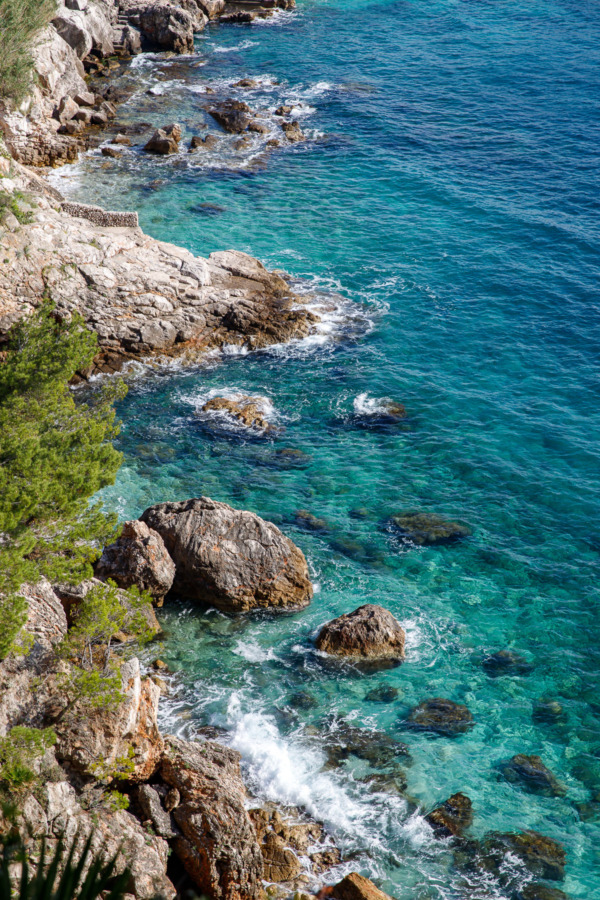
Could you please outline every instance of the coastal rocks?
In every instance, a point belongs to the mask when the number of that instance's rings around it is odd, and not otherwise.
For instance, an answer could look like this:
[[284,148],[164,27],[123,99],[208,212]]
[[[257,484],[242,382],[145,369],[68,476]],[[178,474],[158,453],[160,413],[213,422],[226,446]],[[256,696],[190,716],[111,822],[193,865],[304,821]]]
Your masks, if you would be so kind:
[[123,524],[121,535],[116,542],[106,547],[95,567],[97,577],[105,580],[109,578],[122,588],[137,587],[143,591],[148,591],[156,602],[161,605],[164,598],[172,586],[175,575],[175,565],[168,553],[161,536],[141,521],[130,521]]
[[499,770],[505,780],[519,785],[530,792],[553,797],[564,796],[566,789],[555,777],[552,773],[544,764],[539,756],[533,755],[517,754],[510,759],[499,764]]
[[221,397],[214,397],[201,406],[202,413],[208,413],[212,412],[223,413],[228,417],[248,429],[266,433],[273,431],[273,427],[265,417],[264,410],[265,403],[262,398],[243,397],[238,400]]
[[408,747],[404,744],[395,740],[389,735],[383,732],[354,727],[346,722],[333,721],[330,726],[325,737],[325,742],[329,768],[335,768],[351,756],[364,760],[374,766],[380,767],[395,766],[398,759],[409,760],[410,756]]
[[399,689],[390,685],[380,685],[368,691],[365,695],[365,701],[369,702],[386,703],[393,703],[399,696]]
[[405,724],[412,730],[452,737],[466,732],[475,725],[472,715],[467,707],[444,698],[434,698],[423,701],[411,710]]
[[301,858],[309,859],[313,873],[318,873],[340,861],[340,853],[319,823],[304,818],[296,808],[281,811],[277,808],[268,807],[249,810],[249,814],[256,831],[264,862],[263,879],[273,882],[292,882],[305,871]]
[[294,521],[297,526],[306,530],[318,533],[326,533],[330,531],[330,527],[325,519],[316,516],[306,509],[300,509],[295,512]]
[[568,895],[558,888],[551,887],[538,883],[533,882],[526,885],[517,892],[515,900],[569,900]]
[[340,882],[328,890],[327,896],[334,898],[334,900],[392,900],[389,896],[380,890],[368,879],[357,873],[350,873]]
[[437,807],[424,817],[437,836],[442,837],[461,836],[465,830],[473,823],[472,804],[470,798],[459,791],[446,800],[441,806]]
[[296,120],[292,122],[282,122],[281,127],[288,141],[292,143],[298,142],[306,139],[306,137],[300,128],[299,124]]
[[323,626],[316,640],[316,649],[329,654],[350,658],[388,661],[397,665],[404,659],[405,632],[392,614],[381,606],[368,603],[351,613],[340,616]]
[[34,648],[37,644],[42,650],[50,650],[66,636],[68,626],[67,619],[62,603],[50,584],[46,579],[42,580],[34,585],[23,585],[19,592],[27,600],[28,606],[26,630],[34,639]]
[[143,149],[147,152],[150,152],[162,155],[166,155],[178,152],[180,142],[182,135],[181,125],[176,124],[172,124],[163,128],[157,129],[145,145]]
[[494,678],[506,675],[526,675],[532,672],[533,666],[522,655],[510,650],[501,650],[485,657],[481,664],[487,675]]
[[421,512],[406,512],[391,517],[390,525],[396,534],[403,540],[419,546],[438,546],[454,543],[469,536],[471,532],[468,527],[458,522],[447,520],[436,514]]
[[[102,581],[98,578],[92,578],[84,581],[75,586],[60,584],[54,585],[54,590],[60,599],[66,613],[70,625],[76,618],[78,608],[86,603],[86,597],[89,591],[102,585]],[[146,625],[150,635],[155,636],[159,634],[161,629],[152,607],[143,607],[142,613],[146,621]],[[124,589],[116,588],[120,604],[126,608],[130,608],[131,599]],[[128,639],[126,634],[120,633],[112,637],[118,640]]]
[[407,415],[404,405],[389,398],[370,398],[367,393],[361,393],[353,400],[354,420],[357,425],[369,428],[383,426],[383,427],[396,425],[404,420]]
[[210,19],[218,18],[225,8],[226,3],[225,0],[195,0],[196,4],[200,7],[206,16]]
[[123,700],[116,709],[86,711],[84,716],[76,706],[55,727],[58,739],[55,750],[58,759],[80,772],[89,775],[94,766],[100,763],[106,766],[114,765],[118,759],[128,758],[132,747],[132,772],[127,777],[133,781],[145,781],[152,776],[158,767],[163,749],[163,741],[157,726],[157,712],[161,689],[149,679],[142,679],[138,660],[134,658],[123,663],[120,670]]
[[169,737],[166,743],[160,771],[165,783],[179,792],[181,801],[173,811],[173,816],[182,836],[173,839],[175,851],[199,890],[215,900],[258,900],[262,895],[262,883],[263,859],[254,828],[245,807],[245,790],[240,773],[238,753],[215,743],[192,743]]
[[61,8],[52,20],[52,24],[56,29],[58,33],[75,52],[80,59],[84,59],[92,51],[92,40],[91,35],[85,25],[85,15],[83,12]]
[[139,29],[144,37],[152,46],[171,51],[179,54],[192,53],[194,48],[194,40],[195,20],[190,13],[173,4],[159,0],[148,0],[148,2],[139,2],[126,0],[120,4],[120,13],[127,18],[130,24]]
[[250,512],[236,510],[226,504],[206,498],[199,498],[177,503],[158,504],[146,510],[141,517],[142,521],[160,534],[177,568],[173,590],[190,599],[215,606],[224,612],[237,613],[259,608],[296,609],[308,605],[313,592],[304,555],[277,527]]
[[564,879],[566,860],[566,853],[560,843],[535,831],[532,830],[518,833],[491,833],[485,837],[482,850],[485,868],[495,874],[499,874],[502,865],[507,855],[512,854],[520,859],[529,871],[536,876],[553,881],[559,881]]
[[[178,833],[175,829],[170,813],[164,806],[158,789],[150,784],[139,784],[133,794],[138,810],[143,822],[149,821],[156,832],[161,837],[167,839],[175,837]],[[178,789],[171,789],[179,796]],[[166,800],[166,790],[162,790]],[[177,800],[173,809],[180,802]]]
[[557,700],[541,698],[534,705],[532,716],[534,722],[538,724],[547,725],[555,725],[566,721],[566,716],[565,711],[561,703]]
[[240,134],[246,130],[251,120],[252,112],[249,106],[242,101],[237,101],[232,99],[228,99],[219,104],[212,107],[208,110],[210,114],[226,132],[236,134]]
[[189,152],[192,152],[196,150],[209,150],[214,148],[218,144],[218,140],[213,134],[209,134],[204,137],[194,136],[191,139],[189,147]]

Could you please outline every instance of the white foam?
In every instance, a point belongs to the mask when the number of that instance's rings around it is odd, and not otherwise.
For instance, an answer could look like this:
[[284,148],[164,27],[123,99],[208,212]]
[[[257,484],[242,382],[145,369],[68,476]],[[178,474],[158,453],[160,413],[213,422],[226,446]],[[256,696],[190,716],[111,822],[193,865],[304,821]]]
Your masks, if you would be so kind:
[[272,648],[266,649],[262,647],[255,641],[250,641],[238,640],[233,650],[234,653],[252,663],[260,663],[277,658]]
[[369,397],[368,392],[360,393],[354,400],[353,405],[354,411],[356,415],[365,416],[378,416],[388,412],[389,405],[394,402],[389,398],[384,397],[380,398],[373,398]]
[[237,45],[227,46],[221,46],[217,45],[212,48],[212,51],[218,53],[224,53],[237,52],[245,50],[257,45],[258,42],[250,40],[244,40]]

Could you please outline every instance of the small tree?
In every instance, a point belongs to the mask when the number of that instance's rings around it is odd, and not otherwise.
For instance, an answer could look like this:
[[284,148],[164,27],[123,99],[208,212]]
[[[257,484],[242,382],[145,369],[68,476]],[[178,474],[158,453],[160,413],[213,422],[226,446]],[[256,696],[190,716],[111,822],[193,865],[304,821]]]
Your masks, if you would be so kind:
[[0,782],[12,793],[17,792],[35,781],[36,775],[32,767],[34,761],[42,756],[56,741],[56,735],[51,728],[42,729],[30,728],[22,726],[14,726],[5,737],[0,739]]
[[114,482],[122,457],[111,445],[119,426],[115,419],[114,402],[125,394],[123,383],[112,381],[80,402],[69,384],[77,372],[89,369],[98,350],[96,335],[87,330],[80,316],[74,315],[67,321],[59,321],[51,304],[45,303],[36,314],[16,325],[11,332],[7,359],[0,367],[0,659],[10,651],[26,618],[27,603],[17,593],[23,583],[37,581],[41,576],[73,583],[93,575],[92,565],[103,546],[115,537],[117,516],[107,516],[98,504],[89,505],[90,498],[101,488]]

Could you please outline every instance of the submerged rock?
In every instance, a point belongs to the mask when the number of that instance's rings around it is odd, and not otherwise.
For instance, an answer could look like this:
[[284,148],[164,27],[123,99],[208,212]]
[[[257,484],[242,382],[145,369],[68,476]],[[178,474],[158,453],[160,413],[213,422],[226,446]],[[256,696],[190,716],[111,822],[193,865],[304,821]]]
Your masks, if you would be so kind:
[[105,580],[110,578],[121,588],[137,587],[143,591],[148,591],[156,602],[161,603],[172,586],[175,575],[175,565],[168,553],[161,536],[141,521],[130,521],[123,524],[121,535],[116,542],[106,547],[95,567],[97,577]]
[[499,833],[493,832],[486,836],[482,846],[485,868],[498,874],[503,862],[508,854],[513,854],[519,858],[532,874],[550,880],[564,880],[566,857],[564,849],[560,843],[535,831],[532,830],[518,833]]
[[173,839],[172,846],[195,884],[203,894],[217,900],[260,900],[263,894],[262,885],[263,860],[254,827],[245,806],[246,794],[240,771],[240,754],[230,749],[209,741],[202,743],[190,742],[168,737],[160,768],[162,779],[169,787],[177,789],[181,799],[172,814],[181,835]]
[[454,543],[469,536],[471,532],[468,527],[455,521],[449,521],[436,514],[420,512],[406,512],[391,517],[390,524],[394,531],[403,539],[419,546],[434,546]]
[[310,693],[306,691],[299,691],[290,696],[289,703],[292,707],[305,710],[309,710],[318,706],[318,700]]
[[241,511],[208,498],[199,498],[181,502],[158,504],[147,509],[140,519],[160,534],[176,566],[173,590],[189,599],[215,606],[225,612],[234,613],[260,608],[295,609],[309,604],[313,591],[304,554],[276,526],[247,511]]
[[339,766],[345,760],[352,756],[362,759],[375,766],[393,766],[399,758],[410,761],[410,754],[407,745],[396,740],[384,732],[355,727],[345,722],[334,722],[333,728],[327,733],[324,740],[327,751],[329,767],[334,768]]
[[281,469],[294,468],[303,468],[309,465],[313,458],[308,454],[299,449],[286,447],[276,451],[269,462]]
[[534,721],[538,724],[554,725],[566,721],[566,715],[562,705],[559,701],[555,700],[540,699],[535,703],[532,715]]
[[173,124],[157,129],[145,145],[143,149],[146,151],[162,155],[177,153],[182,135],[181,125],[176,124]]
[[511,650],[501,650],[485,657],[482,662],[482,667],[486,673],[491,677],[497,677],[505,675],[524,675],[528,674],[533,670],[533,666],[521,655]]
[[377,660],[386,660],[398,665],[404,658],[405,633],[396,619],[389,611],[378,605],[367,604],[350,613],[340,616],[323,626],[316,640],[317,649],[330,654],[350,658]]
[[438,837],[461,836],[465,829],[471,825],[473,817],[471,799],[463,793],[459,792],[450,797],[441,805],[424,817]]
[[368,691],[365,695],[365,700],[369,702],[390,703],[395,701],[399,695],[399,689],[390,685],[380,685]]
[[532,882],[520,889],[516,895],[515,900],[569,900],[568,895],[560,889],[548,886],[543,884]]
[[433,733],[446,736],[454,736],[464,733],[474,726],[473,717],[467,707],[444,698],[434,698],[423,701],[411,710],[405,724],[413,730]]
[[555,777],[552,773],[544,764],[539,756],[533,755],[517,754],[510,759],[499,764],[499,769],[502,775],[508,782],[520,784],[523,788],[531,792],[555,797],[564,795],[567,789]]
[[332,888],[329,896],[337,900],[392,900],[389,896],[380,890],[368,879],[357,873],[351,873]]
[[206,402],[201,408],[201,412],[218,412],[226,414],[249,429],[257,430],[266,433],[273,431],[274,427],[266,418],[264,412],[265,402],[263,398],[243,397],[238,400],[221,397],[214,397]]
[[246,102],[229,99],[219,104],[212,107],[208,110],[209,113],[225,131],[236,134],[240,134],[246,130],[251,120],[252,111]]
[[329,526],[325,519],[319,518],[305,509],[300,509],[296,511],[294,518],[296,525],[310,531],[325,533],[330,530]]

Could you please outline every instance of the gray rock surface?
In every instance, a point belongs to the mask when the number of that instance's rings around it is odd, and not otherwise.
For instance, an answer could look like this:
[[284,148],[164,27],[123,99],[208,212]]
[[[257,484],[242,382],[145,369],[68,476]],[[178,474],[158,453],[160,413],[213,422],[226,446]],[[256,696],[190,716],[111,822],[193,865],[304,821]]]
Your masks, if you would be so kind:
[[400,663],[404,658],[405,633],[395,617],[383,607],[373,604],[366,604],[351,613],[343,615],[331,621],[323,626],[316,640],[316,645],[319,650],[334,655],[352,658],[385,659]]
[[158,504],[147,509],[140,519],[160,534],[177,568],[173,590],[190,599],[215,606],[225,612],[235,613],[260,608],[300,608],[308,605],[312,596],[312,588],[304,555],[276,526],[263,520],[251,512],[236,510],[226,504],[204,497],[181,502]]
[[150,529],[145,523],[136,520],[123,523],[121,534],[117,541],[105,548],[102,555],[95,568],[97,576],[105,580],[109,578],[123,588],[134,586],[151,594],[154,599],[160,603],[172,586],[175,575],[175,565],[168,553],[162,539],[158,533]]

